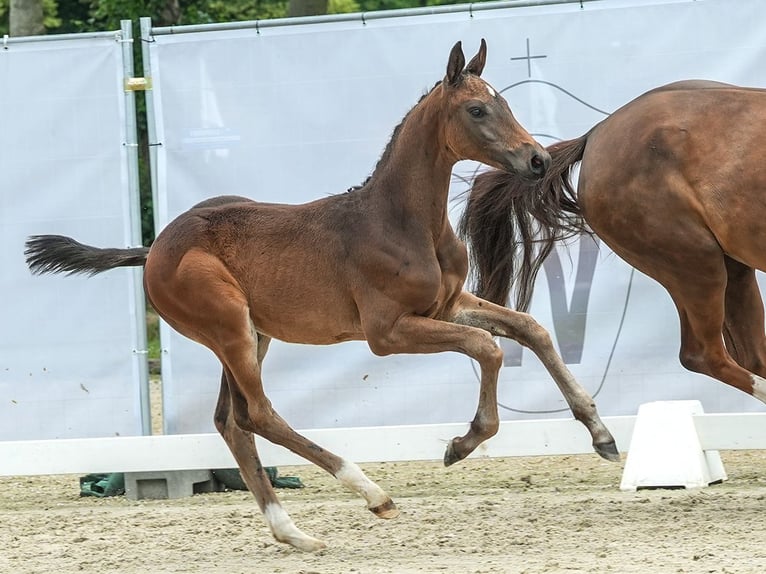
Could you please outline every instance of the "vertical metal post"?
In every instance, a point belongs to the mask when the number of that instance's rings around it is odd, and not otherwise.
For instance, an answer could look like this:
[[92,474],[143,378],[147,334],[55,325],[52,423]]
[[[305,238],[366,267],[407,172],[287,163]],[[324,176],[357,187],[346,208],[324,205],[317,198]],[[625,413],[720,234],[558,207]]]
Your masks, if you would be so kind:
[[[134,91],[127,88],[134,73],[133,54],[132,20],[121,20],[121,32],[122,52],[126,122],[125,129],[125,142],[128,166],[129,211],[131,224],[130,239],[132,246],[141,245],[142,239],[139,180],[138,157],[137,120]],[[142,423],[142,431],[144,435],[151,435],[151,410],[150,405],[146,321],[146,306],[143,288],[143,267],[132,267],[136,330],[134,356],[135,364],[139,379],[139,395]]]
[[[150,87],[146,94],[145,100],[147,119],[147,130],[149,149],[150,180],[153,206],[153,217],[155,233],[160,231],[163,223],[161,216],[164,210],[159,197],[158,168],[158,149],[163,144],[157,140],[157,119],[155,111],[154,94]],[[168,433],[168,419],[164,414],[165,406],[170,403],[166,400],[172,381],[172,365],[168,348],[171,336],[170,328],[164,321],[160,320],[160,337],[161,347],[160,354],[163,383],[162,389],[163,421],[163,433]],[[147,86],[153,86],[152,62],[151,57],[151,45],[154,41],[152,34],[152,22],[150,17],[140,17],[140,36],[142,51],[143,75]]]
[[[159,207],[157,193],[158,189],[157,174],[157,146],[161,145],[157,140],[154,101],[151,93],[146,93],[146,100],[147,126],[148,133],[151,188],[154,208],[154,224],[156,233],[160,230]],[[152,76],[150,46],[152,42],[152,23],[150,17],[140,17],[140,30],[143,66],[143,75],[148,85],[152,86]]]

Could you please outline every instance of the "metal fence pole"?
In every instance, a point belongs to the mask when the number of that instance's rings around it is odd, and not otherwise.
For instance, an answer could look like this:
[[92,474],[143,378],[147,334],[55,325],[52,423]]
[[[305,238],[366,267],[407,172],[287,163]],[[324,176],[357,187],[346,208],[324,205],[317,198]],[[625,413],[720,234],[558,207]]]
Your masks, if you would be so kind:
[[[138,159],[137,118],[134,91],[128,87],[134,74],[132,24],[132,20],[121,20],[121,36],[126,120],[125,131],[125,142],[128,167],[128,183],[131,230],[130,239],[133,246],[142,244],[141,216]],[[146,326],[146,306],[143,288],[143,267],[133,267],[132,271],[133,275],[136,330],[136,348],[134,352],[139,381],[139,394],[143,435],[151,435],[151,414],[149,390],[148,353]]]
[[[151,93],[147,93],[145,99],[146,107],[149,150],[150,177],[152,196],[154,208],[153,212],[155,233],[160,230],[159,214],[157,194],[157,147],[162,144],[157,141],[154,100]],[[140,17],[140,36],[142,51],[143,73],[147,86],[147,92],[152,90],[152,77],[150,45],[153,41],[152,36],[152,22],[150,17]]]

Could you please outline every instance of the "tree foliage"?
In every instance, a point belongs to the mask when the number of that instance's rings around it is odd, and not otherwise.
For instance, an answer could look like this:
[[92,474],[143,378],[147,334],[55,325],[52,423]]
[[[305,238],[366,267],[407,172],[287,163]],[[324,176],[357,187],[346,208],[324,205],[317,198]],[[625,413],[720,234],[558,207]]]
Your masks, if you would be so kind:
[[[70,33],[118,29],[121,20],[128,19],[135,21],[142,16],[150,16],[155,25],[163,26],[168,25],[198,24],[288,17],[289,2],[293,2],[293,9],[299,9],[301,4],[308,4],[317,0],[43,0],[45,29],[49,33]],[[322,7],[326,4],[327,13],[365,12],[460,3],[467,0],[321,0]],[[0,0],[0,34],[8,34],[9,0]]]
[[[60,26],[62,22],[57,11],[57,0],[43,0],[43,23],[46,30],[55,29]],[[9,34],[10,30],[9,20],[10,12],[10,6],[11,0],[0,0],[0,35]]]

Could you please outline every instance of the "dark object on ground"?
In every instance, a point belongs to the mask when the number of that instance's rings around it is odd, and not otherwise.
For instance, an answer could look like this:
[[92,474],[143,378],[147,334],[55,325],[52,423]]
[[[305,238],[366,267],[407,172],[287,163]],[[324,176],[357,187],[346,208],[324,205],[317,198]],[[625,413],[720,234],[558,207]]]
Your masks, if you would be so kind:
[[122,495],[125,493],[124,478],[124,473],[110,473],[106,474],[90,474],[79,478],[80,486],[80,497],[86,496],[105,497]]
[[[238,468],[233,468],[229,469],[216,469],[212,471],[216,479],[229,489],[234,490],[247,490],[247,487],[242,478]],[[292,489],[305,488],[299,477],[284,476],[279,476],[277,467],[264,467],[273,487],[278,488],[290,488]]]
[[[103,474],[91,474],[80,477],[80,496],[106,497],[117,496],[125,494],[125,486],[124,473],[105,473]],[[230,490],[248,490],[242,478],[238,468],[218,469],[211,471],[216,479],[226,488]],[[285,476],[279,476],[277,467],[266,467],[265,470],[273,487],[294,489],[305,488],[299,477]]]

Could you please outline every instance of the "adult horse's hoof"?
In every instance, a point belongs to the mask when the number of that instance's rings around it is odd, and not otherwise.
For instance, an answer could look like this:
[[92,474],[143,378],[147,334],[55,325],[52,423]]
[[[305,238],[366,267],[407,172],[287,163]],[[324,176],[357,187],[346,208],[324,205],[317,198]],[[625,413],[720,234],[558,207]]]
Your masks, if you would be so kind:
[[378,506],[369,508],[370,511],[378,517],[384,519],[392,519],[397,517],[401,514],[392,499],[388,499],[386,502]]
[[598,455],[607,460],[613,462],[620,462],[620,455],[615,442],[613,440],[608,442],[599,444],[594,443],[593,447]]

